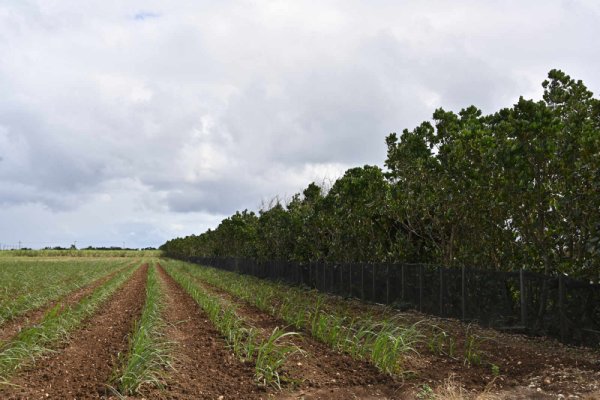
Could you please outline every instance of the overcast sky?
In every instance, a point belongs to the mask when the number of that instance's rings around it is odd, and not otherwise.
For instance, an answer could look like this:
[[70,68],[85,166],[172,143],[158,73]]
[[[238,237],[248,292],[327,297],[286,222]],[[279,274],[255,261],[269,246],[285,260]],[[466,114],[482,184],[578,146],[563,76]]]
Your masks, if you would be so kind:
[[39,247],[47,245],[124,245],[133,247],[158,246],[169,238],[202,232],[239,209],[258,209],[262,201],[299,192],[312,181],[337,178],[346,168],[368,164],[384,165],[386,135],[428,120],[436,107],[457,111],[473,103],[487,113],[512,104],[521,96],[540,99],[542,82],[550,69],[559,68],[584,81],[593,92],[600,93],[600,1],[373,1],[236,1],[0,0],[0,243]]

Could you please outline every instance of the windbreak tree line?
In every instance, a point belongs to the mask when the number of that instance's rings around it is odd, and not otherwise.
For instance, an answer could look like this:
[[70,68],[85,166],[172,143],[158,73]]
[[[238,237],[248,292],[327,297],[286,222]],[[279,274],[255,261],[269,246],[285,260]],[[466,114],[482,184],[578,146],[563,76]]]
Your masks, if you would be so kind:
[[327,189],[313,183],[285,204],[278,201],[257,213],[245,210],[226,218],[215,230],[167,241],[161,248],[166,255],[176,257],[237,257],[267,260],[350,262],[416,262],[499,270],[527,269],[548,274],[565,273],[575,277],[598,281],[600,277],[600,103],[581,81],[574,80],[560,70],[552,70],[543,84],[543,100],[535,101],[522,98],[513,106],[486,116],[474,105],[456,113],[439,109],[434,112],[433,119],[399,135],[392,133],[386,139],[388,151],[384,169],[369,165],[350,169]]

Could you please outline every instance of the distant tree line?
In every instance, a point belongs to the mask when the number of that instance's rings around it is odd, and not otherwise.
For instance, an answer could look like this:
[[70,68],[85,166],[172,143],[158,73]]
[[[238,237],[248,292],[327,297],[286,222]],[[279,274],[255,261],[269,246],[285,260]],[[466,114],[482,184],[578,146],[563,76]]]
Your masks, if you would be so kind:
[[574,80],[560,70],[551,70],[543,84],[543,100],[535,101],[522,98],[513,106],[486,116],[474,105],[456,113],[439,109],[434,112],[433,119],[399,135],[392,133],[386,138],[387,156],[384,169],[374,166],[351,168],[328,188],[313,183],[285,203],[277,200],[257,213],[245,210],[224,219],[215,230],[168,241],[159,248],[168,256],[244,257],[265,260],[360,262],[419,262],[500,270],[528,269],[549,274],[563,273],[596,281],[600,278],[600,103],[581,81]]
[[[80,250],[109,251],[114,251],[118,250],[127,251],[137,251],[158,250],[154,247],[138,248],[133,248],[117,246],[112,246],[108,247],[104,246],[95,247],[90,245]],[[70,250],[78,250],[76,246],[73,244],[69,247],[64,247],[58,246],[50,247],[48,246],[43,248],[42,250],[55,250],[59,251]],[[21,250],[32,250],[29,248],[21,248]]]

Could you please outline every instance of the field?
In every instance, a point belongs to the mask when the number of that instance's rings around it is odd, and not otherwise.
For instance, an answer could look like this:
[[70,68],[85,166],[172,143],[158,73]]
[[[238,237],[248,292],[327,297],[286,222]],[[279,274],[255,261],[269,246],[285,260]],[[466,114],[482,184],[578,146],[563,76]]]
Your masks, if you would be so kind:
[[0,257],[0,399],[76,398],[285,399],[514,399],[600,398],[600,351],[568,347],[546,339],[504,334],[451,320],[433,318],[413,312],[399,312],[378,305],[359,302],[168,259],[158,259],[155,253],[74,256],[66,253],[59,256],[25,254]]

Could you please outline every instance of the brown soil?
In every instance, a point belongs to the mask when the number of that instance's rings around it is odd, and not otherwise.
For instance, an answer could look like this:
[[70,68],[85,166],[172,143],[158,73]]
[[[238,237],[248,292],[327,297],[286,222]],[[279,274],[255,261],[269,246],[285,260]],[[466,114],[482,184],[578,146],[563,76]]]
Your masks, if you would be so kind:
[[77,303],[82,299],[90,294],[97,288],[109,280],[123,269],[111,272],[107,275],[100,278],[63,296],[59,299],[34,310],[32,310],[12,320],[0,327],[0,345],[4,342],[8,341],[16,335],[23,329],[36,324],[40,322],[48,312],[56,307],[60,308],[59,312],[72,305]]
[[267,391],[257,386],[254,380],[253,368],[239,361],[228,348],[218,331],[213,327],[207,316],[193,299],[158,265],[159,276],[166,296],[165,310],[163,314],[168,326],[166,331],[167,339],[173,341],[174,370],[167,378],[167,383],[164,389],[144,393],[146,398],[189,399],[254,399],[267,398]]
[[115,369],[118,354],[127,351],[127,337],[131,329],[132,324],[139,316],[145,300],[145,290],[147,266],[143,264],[125,284],[114,293],[108,301],[103,304],[95,315],[88,320],[82,328],[72,334],[68,343],[54,354],[37,361],[35,365],[25,369],[10,382],[15,386],[7,388],[0,392],[0,397],[4,399],[39,399],[43,398],[62,399],[79,399],[98,398],[108,394],[110,390],[107,386],[111,373]]
[[[277,398],[332,399],[352,399],[361,398],[394,399],[399,397],[404,383],[378,371],[373,365],[366,362],[353,359],[348,355],[339,353],[333,350],[328,346],[314,339],[307,334],[301,336],[293,337],[288,341],[304,350],[304,354],[297,354],[290,357],[284,367],[284,371],[291,381],[285,389],[285,393],[280,394]],[[196,278],[195,282],[205,290],[219,296],[228,302],[235,304],[237,313],[252,325],[260,329],[264,336],[268,335],[277,327],[286,331],[294,331],[287,326],[286,322],[273,317],[224,291]]]

